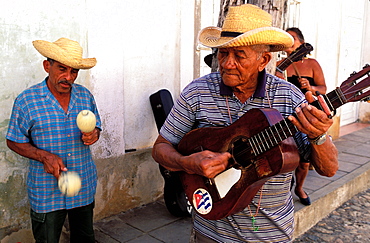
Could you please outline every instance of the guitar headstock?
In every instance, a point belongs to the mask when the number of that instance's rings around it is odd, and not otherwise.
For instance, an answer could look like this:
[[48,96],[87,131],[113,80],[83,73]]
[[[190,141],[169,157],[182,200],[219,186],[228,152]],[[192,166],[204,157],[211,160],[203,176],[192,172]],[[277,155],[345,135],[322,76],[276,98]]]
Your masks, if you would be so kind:
[[299,46],[296,50],[291,53],[288,57],[291,61],[291,62],[295,62],[301,60],[314,49],[312,45],[308,43],[303,43],[303,44]]
[[369,101],[370,99],[370,65],[366,64],[361,71],[352,73],[348,79],[342,83],[339,89],[340,89],[343,95],[346,100],[346,102],[363,101]]

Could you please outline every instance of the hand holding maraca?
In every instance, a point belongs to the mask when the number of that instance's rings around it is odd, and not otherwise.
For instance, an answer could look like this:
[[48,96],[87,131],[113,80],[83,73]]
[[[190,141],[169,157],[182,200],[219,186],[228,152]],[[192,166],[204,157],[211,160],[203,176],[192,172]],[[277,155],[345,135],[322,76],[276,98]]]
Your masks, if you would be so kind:
[[58,186],[61,192],[68,197],[72,197],[77,195],[79,192],[81,188],[81,181],[80,177],[77,172],[72,172],[66,171],[68,172],[62,172],[58,180]]
[[100,134],[100,130],[96,127],[96,118],[93,112],[92,112],[88,110],[82,110],[78,115],[76,121],[78,128],[81,130],[82,134],[82,139],[85,145],[91,145],[95,143],[99,138]]

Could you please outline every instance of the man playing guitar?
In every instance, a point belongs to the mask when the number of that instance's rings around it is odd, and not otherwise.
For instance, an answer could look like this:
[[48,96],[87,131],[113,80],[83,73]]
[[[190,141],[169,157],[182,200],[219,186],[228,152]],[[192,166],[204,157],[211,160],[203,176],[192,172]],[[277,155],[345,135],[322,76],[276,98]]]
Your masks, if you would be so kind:
[[[326,113],[309,104],[314,101],[313,93],[307,92],[305,96],[293,85],[265,72],[265,68],[271,59],[271,52],[282,50],[293,45],[292,37],[285,31],[272,27],[270,14],[251,4],[231,7],[222,28],[210,27],[203,29],[199,35],[199,40],[203,45],[218,49],[219,72],[209,74],[193,81],[183,90],[162,128],[153,148],[153,158],[164,167],[172,171],[182,171],[191,175],[195,174],[207,178],[213,178],[228,168],[234,156],[229,152],[219,152],[204,150],[187,155],[178,152],[177,147],[184,135],[196,128],[208,127],[229,126],[253,108],[272,108],[278,110],[283,117],[287,117],[299,131],[293,136],[300,156],[310,160],[318,173],[324,176],[333,176],[338,168],[337,151],[331,139],[326,139],[326,133],[333,122],[330,118],[330,111],[323,100],[319,99],[321,106],[326,108]],[[195,242],[291,242],[294,228],[294,208],[290,190],[292,171],[271,177],[256,194],[250,204],[242,211],[217,220],[205,219],[199,211],[194,216]]]

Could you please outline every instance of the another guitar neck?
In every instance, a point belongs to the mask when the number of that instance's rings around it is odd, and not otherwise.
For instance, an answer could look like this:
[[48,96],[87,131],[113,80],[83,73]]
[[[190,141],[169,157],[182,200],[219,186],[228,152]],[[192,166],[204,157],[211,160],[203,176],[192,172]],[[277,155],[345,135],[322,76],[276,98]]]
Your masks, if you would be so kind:
[[276,68],[276,70],[280,72],[281,73],[283,73],[290,64],[291,66],[291,64],[293,61],[288,58],[284,59]]
[[305,56],[313,50],[313,46],[308,43],[304,43],[301,45],[294,51],[285,59],[279,64],[276,68],[277,71],[283,73],[289,65],[290,65],[294,62],[301,60]]

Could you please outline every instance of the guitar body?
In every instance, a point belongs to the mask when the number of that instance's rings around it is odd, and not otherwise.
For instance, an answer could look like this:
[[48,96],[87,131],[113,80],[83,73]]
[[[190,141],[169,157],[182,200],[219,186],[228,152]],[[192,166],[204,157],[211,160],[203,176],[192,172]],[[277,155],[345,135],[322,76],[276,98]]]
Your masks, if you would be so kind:
[[[233,124],[227,127],[211,127],[195,129],[185,135],[178,145],[178,151],[184,155],[187,155],[204,150],[209,150],[215,152],[229,152],[234,156],[229,164],[237,169],[241,171],[240,179],[234,184],[224,197],[220,197],[214,181],[201,176],[182,172],[181,177],[184,189],[188,197],[194,208],[204,218],[213,220],[220,219],[232,214],[242,211],[251,201],[263,184],[271,177],[275,175],[292,171],[298,166],[299,160],[299,155],[293,138],[289,137],[265,152],[256,156],[254,151],[250,148],[248,139],[283,119],[278,111],[274,109],[251,109]],[[205,203],[200,199],[210,196],[210,200]]]

